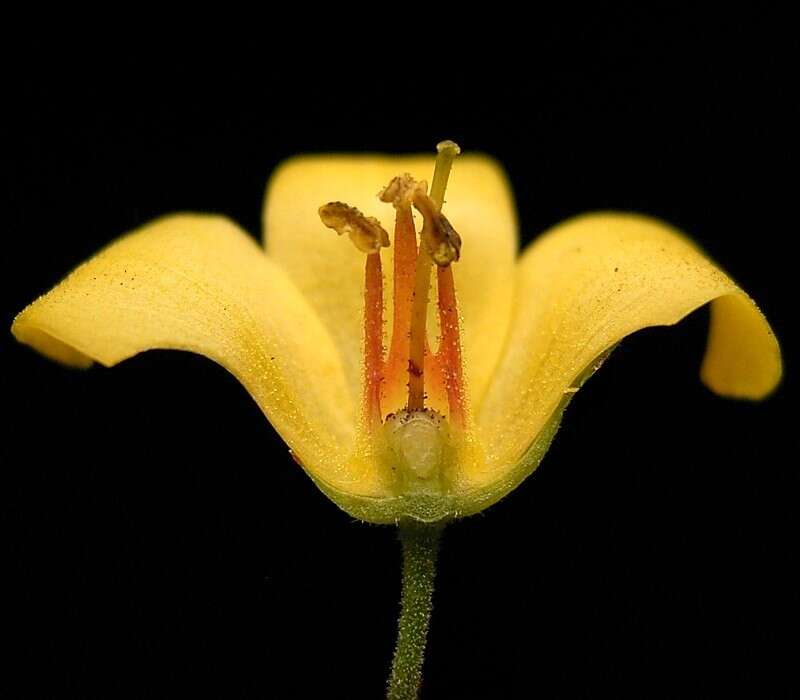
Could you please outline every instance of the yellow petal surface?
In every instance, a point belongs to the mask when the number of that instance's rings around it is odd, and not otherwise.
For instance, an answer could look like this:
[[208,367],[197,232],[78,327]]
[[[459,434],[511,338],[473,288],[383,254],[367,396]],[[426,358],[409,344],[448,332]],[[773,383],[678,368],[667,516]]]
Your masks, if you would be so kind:
[[[469,475],[464,488],[486,489],[488,484],[502,485],[502,492],[509,490],[535,468],[555,430],[564,407],[581,383],[598,367],[603,355],[628,334],[645,327],[674,324],[705,303],[713,301],[710,334],[700,376],[713,391],[726,396],[759,400],[775,388],[782,374],[779,345],[766,320],[750,298],[688,239],[664,223],[635,214],[601,213],[577,217],[553,228],[528,247],[518,264],[511,332],[495,377],[478,411],[478,428],[488,458],[484,469]],[[493,493],[491,501],[504,494]]]
[[[323,320],[341,353],[348,381],[355,397],[361,384],[362,325],[364,256],[348,241],[340,238],[321,224],[317,212],[319,206],[330,201],[343,201],[378,219],[390,234],[394,229],[394,207],[380,202],[376,195],[396,175],[408,172],[418,180],[432,180],[434,156],[391,157],[387,156],[300,156],[284,163],[270,180],[264,207],[265,246],[270,257],[280,263]],[[460,311],[463,318],[463,341],[468,388],[474,400],[483,393],[501,351],[511,312],[513,269],[517,245],[516,218],[510,189],[502,169],[489,157],[468,155],[455,160],[443,210],[463,240],[461,260],[453,266]],[[383,251],[387,319],[391,319],[392,247]],[[388,333],[392,325],[387,321],[385,327]]]
[[[185,350],[204,355],[226,368],[240,380],[313,478],[335,487],[351,481],[344,467],[353,436],[354,411],[335,346],[322,324],[284,271],[267,258],[257,243],[234,224],[221,217],[186,214],[162,218],[116,241],[70,274],[65,280],[25,309],[14,321],[12,330],[18,340],[65,364],[82,367],[97,361],[109,367],[142,351],[155,348]],[[370,483],[362,483],[364,492],[370,493]]]

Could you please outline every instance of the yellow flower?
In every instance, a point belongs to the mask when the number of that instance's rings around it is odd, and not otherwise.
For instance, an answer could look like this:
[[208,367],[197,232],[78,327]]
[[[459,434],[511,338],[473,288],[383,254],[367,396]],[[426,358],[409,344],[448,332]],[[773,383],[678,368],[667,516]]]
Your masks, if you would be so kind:
[[[759,400],[774,390],[782,374],[779,346],[767,322],[750,298],[685,236],[662,222],[635,214],[606,212],[576,216],[542,235],[518,257],[514,203],[504,172],[492,159],[472,154],[457,161],[440,216],[442,182],[433,182],[429,197],[422,181],[432,172],[433,157],[302,156],[281,165],[269,184],[264,209],[264,249],[227,218],[198,214],[175,214],[155,221],[113,243],[20,313],[11,328],[17,339],[53,359],[81,368],[99,362],[109,367],[142,351],[156,348],[195,351],[223,365],[241,381],[317,486],[351,516],[387,524],[409,518],[429,522],[475,513],[503,498],[539,465],[571,397],[622,338],[646,326],[671,325],[711,301],[711,326],[700,378],[722,396]],[[422,215],[422,246],[438,264],[425,270],[413,244],[412,204]],[[323,228],[324,222],[350,234],[360,251]],[[431,304],[422,300],[435,270]],[[386,249],[385,231],[395,230],[395,242]],[[327,202],[347,202],[339,208],[317,210]],[[381,199],[374,195],[390,182]]]

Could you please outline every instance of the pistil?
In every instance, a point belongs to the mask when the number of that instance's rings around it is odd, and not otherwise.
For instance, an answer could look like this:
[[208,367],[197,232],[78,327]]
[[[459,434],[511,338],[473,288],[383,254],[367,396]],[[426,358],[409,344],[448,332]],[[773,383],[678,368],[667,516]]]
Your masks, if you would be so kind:
[[424,387],[425,353],[427,310],[430,282],[430,273],[432,261],[424,245],[420,245],[417,259],[409,337],[408,372],[408,394],[407,409],[411,411],[424,409],[425,392]]
[[434,229],[444,200],[444,194],[453,160],[460,152],[459,147],[451,141],[444,141],[437,145],[437,155],[430,197],[419,194],[414,197],[414,204],[424,216],[424,225],[416,264],[413,304],[411,317],[408,368],[408,410],[420,410],[424,408],[425,394],[425,356],[427,313],[430,283],[430,274],[433,261],[428,243],[430,239],[425,237],[425,228]]

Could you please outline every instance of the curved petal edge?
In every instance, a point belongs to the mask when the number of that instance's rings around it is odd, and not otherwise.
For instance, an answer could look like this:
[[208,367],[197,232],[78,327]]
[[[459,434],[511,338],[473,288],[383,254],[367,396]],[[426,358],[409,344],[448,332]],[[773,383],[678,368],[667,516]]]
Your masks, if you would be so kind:
[[[147,349],[178,349],[202,354],[223,366],[239,379],[312,477],[334,486],[351,483],[346,464],[354,433],[354,410],[336,348],[319,319],[286,274],[266,256],[255,241],[225,217],[181,214],[163,217],[115,241],[77,269],[53,289],[18,314],[11,329],[16,338],[50,358],[71,366],[88,367],[95,360],[109,367]],[[361,487],[366,496],[374,493],[368,475],[362,475]]]
[[[469,475],[469,486],[477,496],[491,490],[493,502],[503,495],[490,485],[504,482],[517,484],[537,466],[544,453],[535,446],[549,443],[567,402],[621,339],[645,327],[674,324],[696,309],[711,301],[711,326],[700,378],[715,392],[728,397],[757,400],[766,397],[780,382],[782,367],[779,345],[768,323],[753,301],[687,237],[668,225],[649,217],[622,213],[596,213],[573,218],[551,229],[527,248],[519,262],[510,334],[495,376],[478,411],[478,430],[488,458],[481,472]],[[538,456],[529,460],[532,447]]]

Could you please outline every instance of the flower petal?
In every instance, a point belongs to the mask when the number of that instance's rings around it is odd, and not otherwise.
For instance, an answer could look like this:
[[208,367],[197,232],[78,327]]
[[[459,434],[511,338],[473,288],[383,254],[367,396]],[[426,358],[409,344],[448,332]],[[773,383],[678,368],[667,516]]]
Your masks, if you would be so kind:
[[162,218],[116,241],[70,274],[65,280],[18,315],[11,329],[18,340],[65,364],[87,368],[95,360],[109,367],[144,350],[159,348],[185,350],[202,354],[222,365],[240,380],[313,478],[337,485],[347,474],[341,474],[353,436],[353,409],[336,349],[323,325],[283,271],[265,256],[258,244],[233,223],[221,217],[187,214]]
[[[361,386],[363,257],[348,242],[337,238],[320,223],[317,212],[319,205],[331,201],[343,201],[380,220],[386,231],[394,231],[394,208],[379,201],[376,194],[396,175],[408,172],[418,179],[431,180],[434,162],[433,156],[330,156],[301,156],[283,163],[270,180],[264,207],[265,246],[270,257],[282,265],[322,319],[343,356],[346,375],[356,397]],[[472,398],[482,395],[501,351],[511,310],[513,269],[517,245],[516,220],[511,192],[502,169],[486,156],[467,155],[458,159],[453,167],[444,210],[463,240],[462,258],[454,267],[459,306],[464,322],[463,342],[468,385]],[[383,252],[387,291],[392,289],[392,247]],[[387,318],[391,318],[391,294],[387,292]]]
[[782,374],[779,345],[766,320],[750,298],[688,239],[664,223],[643,216],[617,213],[598,213],[579,217],[560,224],[531,245],[519,261],[512,326],[502,359],[478,414],[478,427],[488,457],[484,473],[472,475],[472,488],[484,488],[488,483],[506,481],[506,492],[536,467],[558,425],[559,417],[570,397],[620,339],[647,326],[672,325],[705,303],[712,301],[712,323],[701,378],[713,391],[729,397],[761,399],[776,387]]

